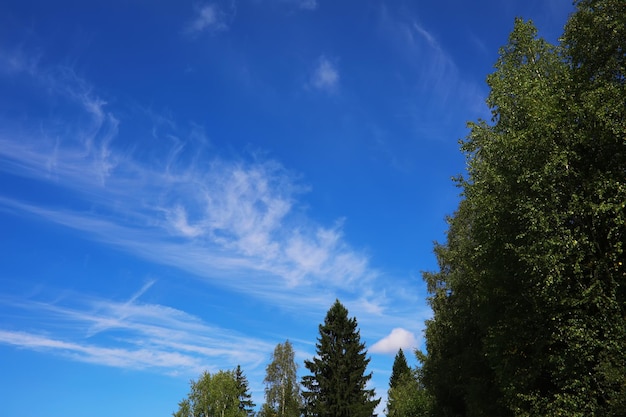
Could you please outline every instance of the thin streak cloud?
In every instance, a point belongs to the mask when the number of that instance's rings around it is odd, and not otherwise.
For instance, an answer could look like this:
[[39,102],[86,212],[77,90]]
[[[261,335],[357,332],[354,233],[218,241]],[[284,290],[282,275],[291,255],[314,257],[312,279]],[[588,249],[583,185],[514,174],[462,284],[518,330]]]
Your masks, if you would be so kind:
[[132,369],[159,368],[170,368],[174,370],[185,368],[196,370],[202,369],[200,360],[174,352],[159,351],[152,349],[136,349],[108,348],[86,344],[73,343],[30,333],[17,331],[13,332],[0,330],[0,343],[27,349],[49,351],[78,361],[114,367]]
[[[50,318],[50,326],[38,319],[29,324],[29,328],[37,327],[39,332],[0,329],[0,343],[33,350],[43,350],[79,361],[108,366],[132,369],[152,369],[165,373],[184,373],[192,375],[199,372],[210,363],[245,363],[250,366],[257,366],[271,346],[265,342],[206,324],[198,318],[176,309],[161,305],[140,303],[138,298],[154,284],[150,281],[126,302],[121,302],[90,297],[83,294],[76,294],[54,303],[28,300],[19,302],[9,299],[1,300],[20,313],[21,319],[43,315]],[[49,335],[52,330],[55,336]]]
[[[422,24],[416,16],[395,13],[382,5],[379,11],[379,29],[383,37],[387,39],[391,48],[396,51],[397,55],[412,69],[411,76],[411,89],[416,89],[418,93],[431,97],[432,105],[445,108],[450,106],[453,101],[456,107],[461,103],[468,103],[471,108],[483,109],[484,97],[478,86],[464,78],[458,66],[450,52],[443,46],[427,24]],[[407,113],[415,115],[425,111],[410,104]]]

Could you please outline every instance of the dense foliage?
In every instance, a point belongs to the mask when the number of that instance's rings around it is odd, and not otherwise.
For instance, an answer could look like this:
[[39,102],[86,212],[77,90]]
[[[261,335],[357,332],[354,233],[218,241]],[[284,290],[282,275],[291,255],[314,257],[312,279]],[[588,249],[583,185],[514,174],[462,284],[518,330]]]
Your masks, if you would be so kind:
[[461,146],[468,159],[468,176],[457,179],[464,196],[455,214],[450,218],[446,244],[435,245],[440,271],[425,275],[434,316],[426,325],[427,356],[422,369],[426,388],[433,396],[436,416],[525,416],[548,415],[587,416],[626,416],[626,268],[624,264],[624,242],[626,234],[626,3],[621,0],[580,0],[567,25],[561,44],[554,46],[539,38],[532,23],[517,20],[507,45],[501,49],[495,72],[487,78],[491,91],[488,100],[493,115],[491,123],[480,121],[470,124],[470,134]]
[[360,333],[357,327],[356,318],[348,318],[348,310],[337,300],[328,311],[323,324],[318,327],[320,335],[316,347],[316,357],[305,361],[305,367],[312,373],[303,378],[302,383],[305,389],[303,393],[305,402],[304,407],[304,412],[307,417],[372,417],[380,399],[374,399],[375,394],[373,389],[366,389],[366,384],[371,378],[372,374],[364,374],[369,361],[364,343],[360,342]]
[[175,417],[248,417],[248,412],[240,406],[240,398],[249,398],[248,393],[241,393],[242,386],[241,381],[238,381],[236,371],[219,371],[213,375],[208,372],[204,372],[197,381],[190,381],[190,391],[187,397],[179,403],[179,409],[172,415]]

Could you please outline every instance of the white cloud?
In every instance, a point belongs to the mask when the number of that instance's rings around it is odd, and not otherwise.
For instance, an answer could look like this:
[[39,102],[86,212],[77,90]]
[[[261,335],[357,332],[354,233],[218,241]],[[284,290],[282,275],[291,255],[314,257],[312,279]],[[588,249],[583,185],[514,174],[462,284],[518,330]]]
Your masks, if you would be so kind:
[[332,92],[338,87],[340,77],[338,70],[334,64],[325,57],[321,56],[318,61],[318,63],[311,77],[311,85],[317,89]]
[[166,211],[166,217],[169,221],[174,231],[186,237],[195,237],[203,233],[200,227],[191,225],[188,222],[186,212],[184,208],[180,206],[176,206],[169,210]]
[[417,341],[414,334],[402,328],[394,328],[390,334],[377,342],[370,348],[370,352],[374,353],[395,354],[400,348],[405,349],[415,348],[417,345]]

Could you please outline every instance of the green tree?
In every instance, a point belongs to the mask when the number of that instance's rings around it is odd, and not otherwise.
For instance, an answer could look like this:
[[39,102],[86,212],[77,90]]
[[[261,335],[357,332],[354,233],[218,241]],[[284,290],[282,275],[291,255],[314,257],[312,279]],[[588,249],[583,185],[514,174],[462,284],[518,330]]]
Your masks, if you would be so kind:
[[398,386],[401,380],[407,376],[411,376],[411,369],[408,364],[406,358],[402,349],[399,349],[395,357],[392,369],[392,373],[390,377],[389,384],[390,389]]
[[429,300],[434,313],[426,328],[427,357],[424,362],[424,383],[433,396],[437,416],[515,415],[626,416],[626,271],[623,264],[626,227],[626,79],[624,46],[626,42],[626,3],[618,0],[576,0],[577,11],[570,18],[561,44],[554,47],[538,37],[533,24],[518,19],[507,45],[501,49],[495,72],[488,77],[492,123],[481,121],[470,124],[470,135],[461,143],[468,160],[467,178],[459,178],[463,199],[450,221],[446,244],[435,246],[440,271],[424,275],[430,294]]
[[387,417],[425,417],[430,416],[431,406],[430,396],[423,386],[421,379],[421,373],[419,369],[411,369],[401,348],[395,357],[389,384],[387,407]]
[[[469,159],[469,179],[462,181],[467,207],[471,212],[470,239],[475,253],[466,253],[473,265],[474,273],[471,297],[477,297],[481,340],[477,341],[476,350],[486,358],[486,364],[493,372],[491,381],[503,407],[515,415],[544,413],[553,414],[543,399],[559,390],[555,385],[556,357],[562,354],[553,341],[560,325],[551,319],[564,310],[558,301],[563,295],[560,285],[564,278],[560,256],[569,242],[566,212],[569,185],[573,183],[568,171],[567,132],[564,87],[568,77],[561,50],[540,39],[532,23],[517,19],[507,45],[501,49],[495,72],[487,78],[491,91],[488,99],[493,115],[493,126],[482,122],[470,125],[472,131],[462,147]],[[480,402],[473,402],[475,412],[481,411]],[[564,414],[574,415],[572,408]]]
[[400,384],[395,387],[390,389],[388,393],[388,400],[387,417],[427,417],[431,415],[431,401],[428,392],[423,388],[415,377],[403,378]]
[[570,138],[573,156],[570,169],[576,176],[568,209],[571,213],[569,229],[578,249],[568,253],[568,274],[566,306],[570,311],[569,317],[563,314],[560,320],[565,323],[563,335],[570,342],[562,364],[565,372],[568,392],[584,390],[589,393],[588,409],[599,415],[626,416],[626,269],[624,251],[626,228],[626,4],[618,0],[585,0],[576,2],[577,10],[568,23],[563,37],[567,61],[571,69],[568,90],[572,97],[568,114],[571,125]]
[[373,374],[365,374],[369,360],[365,346],[360,340],[360,333],[357,327],[356,318],[348,318],[348,310],[337,300],[328,311],[323,324],[318,327],[320,335],[316,344],[316,356],[311,360],[305,360],[305,367],[312,373],[303,378],[302,384],[306,389],[303,393],[305,403],[304,410],[306,416],[317,417],[371,417],[381,399],[374,399],[375,393],[373,389],[366,389],[366,384],[371,378]]
[[249,389],[249,384],[247,378],[238,364],[234,372],[234,373],[237,384],[239,396],[239,409],[246,415],[250,417],[254,417],[255,413],[254,409],[255,405],[251,398],[252,398]]
[[175,417],[246,417],[246,413],[240,409],[239,398],[240,392],[234,371],[219,371],[212,375],[205,370],[197,381],[192,380],[190,383],[190,391],[187,397],[179,403],[179,409],[172,415]]
[[301,414],[302,400],[300,393],[300,389],[297,378],[297,365],[295,361],[295,354],[291,343],[287,340],[282,344],[279,343],[275,348],[272,355],[271,360],[266,369],[266,375],[264,381],[266,386],[265,391],[265,397],[266,401],[262,409],[262,414],[266,417],[297,417]]
[[433,317],[426,322],[425,336],[427,355],[421,358],[422,364],[422,379],[426,389],[432,398],[434,416],[500,416],[504,417],[512,415],[503,404],[502,393],[495,381],[495,375],[486,358],[483,349],[483,340],[485,336],[485,325],[482,317],[486,315],[484,297],[478,290],[480,275],[477,267],[476,252],[472,232],[473,214],[468,203],[465,199],[460,204],[455,216],[448,218],[449,228],[447,232],[447,241],[445,245],[436,244],[435,251],[439,264],[440,272],[423,274],[430,294],[429,302],[433,310]]

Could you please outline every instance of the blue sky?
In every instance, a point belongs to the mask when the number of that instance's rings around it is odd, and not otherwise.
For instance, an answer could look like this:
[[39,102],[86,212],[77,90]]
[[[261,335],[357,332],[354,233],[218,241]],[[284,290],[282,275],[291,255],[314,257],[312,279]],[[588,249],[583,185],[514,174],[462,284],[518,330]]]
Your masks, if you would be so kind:
[[420,271],[436,269],[431,242],[445,239],[445,216],[453,212],[460,196],[450,178],[465,170],[457,141],[466,135],[466,121],[489,117],[486,80],[517,15],[533,20],[545,38],[555,42],[572,8],[567,0],[395,1],[251,0],[179,1],[5,1],[0,4],[0,385],[2,415],[169,416],[188,391],[188,381],[204,370],[232,369],[239,363],[248,377],[257,405],[263,403],[263,374],[275,344],[291,340],[303,375],[303,360],[314,355],[318,326],[336,297],[356,316],[371,358],[372,384],[384,401],[393,358],[398,348],[423,347],[422,328],[430,314]]

